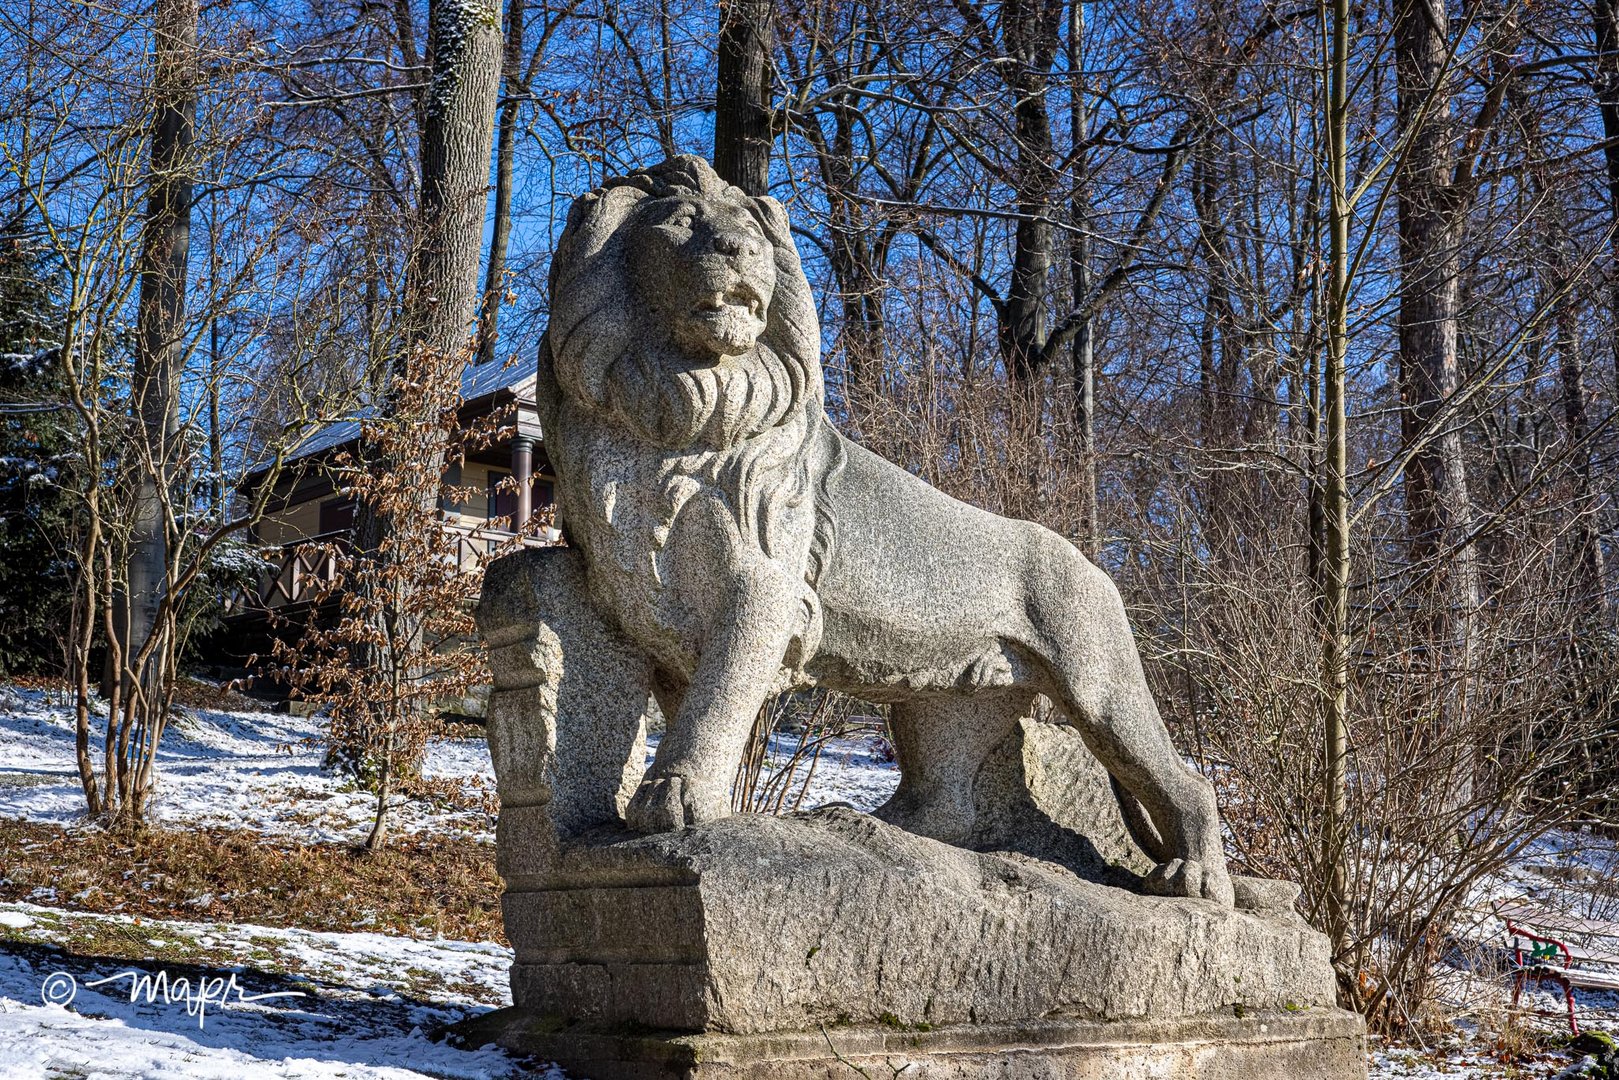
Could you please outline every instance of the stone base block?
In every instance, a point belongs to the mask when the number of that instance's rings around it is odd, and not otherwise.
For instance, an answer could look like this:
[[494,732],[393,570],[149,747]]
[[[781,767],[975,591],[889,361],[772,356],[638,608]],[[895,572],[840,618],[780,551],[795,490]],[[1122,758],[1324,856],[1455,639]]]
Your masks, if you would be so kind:
[[909,1030],[896,1027],[827,1027],[811,1032],[736,1036],[716,1034],[632,1034],[575,1027],[513,1007],[466,1022],[455,1034],[464,1045],[499,1044],[514,1052],[561,1065],[573,1076],[590,1080],[846,1080],[858,1076],[937,1080],[1362,1080],[1367,1074],[1364,1027],[1356,1015],[1333,1009],[1159,1021],[1095,1021],[1061,1020]]
[[789,817],[737,817],[656,836],[609,835],[566,846],[544,875],[511,879],[503,903],[507,935],[514,947],[513,1002],[535,1013],[603,1027],[633,1023],[655,1030],[756,1035],[839,1026],[933,1028],[1063,1017],[1103,1020],[1183,1019],[1270,1010],[1280,1013],[1331,1007],[1336,993],[1326,940],[1287,910],[1226,910],[1209,901],[1144,896],[1082,878],[1063,867],[1017,855],[972,852],[920,837],[849,809],[829,808]]

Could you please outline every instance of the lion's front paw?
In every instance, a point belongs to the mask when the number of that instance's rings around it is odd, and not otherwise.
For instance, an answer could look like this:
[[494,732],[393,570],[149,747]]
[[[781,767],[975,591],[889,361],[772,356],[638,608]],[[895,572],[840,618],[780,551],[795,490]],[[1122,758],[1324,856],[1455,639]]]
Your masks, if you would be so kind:
[[630,829],[645,833],[666,832],[726,816],[723,805],[716,806],[713,799],[703,797],[700,788],[687,777],[676,774],[644,779],[626,807],[625,817]]
[[1144,884],[1145,890],[1154,895],[1208,899],[1232,909],[1235,904],[1234,890],[1225,867],[1177,858],[1157,866],[1146,878]]

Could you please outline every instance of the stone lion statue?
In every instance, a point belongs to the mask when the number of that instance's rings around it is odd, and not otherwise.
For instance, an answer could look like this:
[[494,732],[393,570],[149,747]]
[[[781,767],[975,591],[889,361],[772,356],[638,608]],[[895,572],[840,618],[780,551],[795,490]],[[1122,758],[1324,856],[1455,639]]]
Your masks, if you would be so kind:
[[[1147,881],[1154,891],[1233,903],[1213,789],[1179,757],[1153,702],[1120,597],[1110,579],[1062,537],[1034,523],[1007,519],[960,502],[837,433],[825,415],[817,313],[781,205],[725,185],[701,158],[681,157],[606,184],[574,203],[552,265],[550,323],[541,349],[537,394],[567,548],[523,552],[491,567],[479,620],[494,655],[522,635],[524,663],[543,684],[533,708],[551,717],[528,797],[503,778],[503,800],[554,801],[553,818],[581,828],[610,816],[649,694],[665,716],[668,729],[644,778],[629,774],[623,817],[637,831],[658,832],[728,816],[730,787],[755,717],[766,698],[792,688],[826,687],[890,706],[901,783],[878,817],[943,842],[960,842],[973,826],[973,780],[985,758],[1043,694],[1152,822],[1160,864]],[[535,737],[508,731],[491,739],[499,769]]]

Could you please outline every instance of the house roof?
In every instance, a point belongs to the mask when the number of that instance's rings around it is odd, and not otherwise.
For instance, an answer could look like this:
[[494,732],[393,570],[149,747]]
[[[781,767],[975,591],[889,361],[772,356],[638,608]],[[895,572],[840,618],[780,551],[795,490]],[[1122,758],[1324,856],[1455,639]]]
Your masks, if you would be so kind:
[[[463,408],[504,391],[516,397],[532,399],[536,375],[534,363],[499,364],[469,364],[463,371],[461,379],[461,393]],[[374,409],[368,406],[356,411],[353,417],[316,426],[310,430],[294,449],[282,458],[283,465],[314,456],[355,441],[361,436],[361,423],[374,414]],[[261,459],[249,472],[248,479],[258,476],[269,467],[270,461]]]
[[[497,363],[470,364],[462,371],[461,390],[463,400],[469,402],[502,390],[510,390],[518,397],[532,397],[536,374],[534,362],[501,364]],[[528,392],[526,396],[522,391],[525,385]]]

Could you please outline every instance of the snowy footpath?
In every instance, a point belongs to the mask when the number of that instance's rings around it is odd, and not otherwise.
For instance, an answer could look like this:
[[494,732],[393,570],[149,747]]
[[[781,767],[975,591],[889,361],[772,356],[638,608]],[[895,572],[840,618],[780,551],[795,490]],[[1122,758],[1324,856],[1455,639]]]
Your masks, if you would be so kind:
[[[501,944],[362,933],[323,933],[242,923],[163,920],[72,911],[72,899],[41,883],[20,903],[0,903],[0,1080],[101,1080],[327,1078],[528,1077],[565,1080],[561,1070],[489,1049],[463,1052],[433,1038],[442,1025],[509,1003],[506,975],[512,954]],[[158,794],[151,813],[159,825],[232,827],[301,842],[358,843],[370,827],[371,797],[321,768],[317,721],[282,714],[192,710],[164,736]],[[74,827],[83,815],[74,765],[71,711],[45,693],[0,685],[0,828],[16,819]],[[492,774],[486,747],[478,740],[454,739],[432,745],[425,770],[473,796],[448,804],[403,799],[391,810],[394,829],[492,841]],[[869,810],[892,792],[898,776],[876,739],[858,737],[831,741],[817,764],[804,807],[839,801]],[[1485,1048],[1460,1040],[1450,1047],[1376,1050],[1371,1076],[1477,1080],[1555,1076],[1567,1061],[1509,1069],[1493,1063]],[[1529,866],[1499,888],[1530,894],[1542,878]],[[1552,843],[1537,856],[1558,863],[1566,856]],[[113,939],[117,956],[102,955],[95,944]]]

